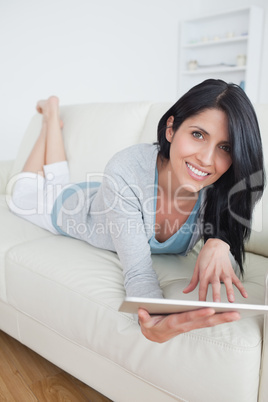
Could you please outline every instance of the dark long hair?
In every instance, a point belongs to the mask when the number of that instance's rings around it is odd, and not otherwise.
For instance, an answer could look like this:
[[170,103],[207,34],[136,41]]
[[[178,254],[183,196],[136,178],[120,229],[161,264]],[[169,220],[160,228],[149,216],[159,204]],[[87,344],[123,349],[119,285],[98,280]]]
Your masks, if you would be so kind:
[[192,88],[171,107],[159,121],[158,130],[158,138],[159,154],[162,158],[169,159],[170,143],[166,138],[167,121],[170,116],[174,116],[173,128],[174,132],[180,127],[184,120],[205,110],[214,108],[224,111],[228,119],[229,139],[231,148],[232,166],[214,184],[206,188],[206,201],[201,212],[203,223],[202,227],[204,240],[211,238],[218,238],[229,244],[230,250],[238,264],[243,275],[244,244],[250,235],[253,209],[257,201],[261,198],[264,188],[265,177],[261,137],[257,118],[253,106],[244,91],[238,86],[232,83],[228,84],[221,80],[208,79]]

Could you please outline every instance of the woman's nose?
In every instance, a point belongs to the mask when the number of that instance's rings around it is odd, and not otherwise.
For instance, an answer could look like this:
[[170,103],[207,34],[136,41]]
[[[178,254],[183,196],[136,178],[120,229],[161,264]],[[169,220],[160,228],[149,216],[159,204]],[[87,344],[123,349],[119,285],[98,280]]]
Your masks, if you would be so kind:
[[209,166],[213,165],[214,157],[214,147],[204,147],[201,151],[200,149],[196,156],[200,164],[205,167],[205,166]]

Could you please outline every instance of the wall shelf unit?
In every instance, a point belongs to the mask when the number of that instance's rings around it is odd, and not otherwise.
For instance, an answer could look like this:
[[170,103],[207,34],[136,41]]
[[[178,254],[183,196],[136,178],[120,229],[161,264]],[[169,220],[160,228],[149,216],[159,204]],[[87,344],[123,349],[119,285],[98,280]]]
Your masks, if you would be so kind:
[[218,78],[241,85],[245,90],[252,102],[257,102],[259,94],[259,72],[261,60],[263,21],[263,9],[255,6],[251,6],[219,14],[212,15],[183,22],[181,25],[181,36],[179,66],[179,94],[180,96],[193,86],[208,78]]

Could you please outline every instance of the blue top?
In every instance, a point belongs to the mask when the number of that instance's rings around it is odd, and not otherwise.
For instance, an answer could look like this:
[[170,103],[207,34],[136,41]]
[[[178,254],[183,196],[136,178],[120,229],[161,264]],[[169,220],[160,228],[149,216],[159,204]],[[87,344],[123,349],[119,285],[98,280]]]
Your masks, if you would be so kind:
[[[52,209],[51,216],[52,223],[56,230],[62,235],[73,237],[70,233],[64,231],[58,223],[58,218],[61,212],[61,210],[67,199],[72,197],[73,196],[78,194],[77,198],[79,199],[79,190],[85,190],[85,193],[87,193],[87,190],[94,189],[98,189],[102,183],[98,182],[81,182],[68,187],[62,191],[56,200],[54,204]],[[88,211],[86,209],[85,213],[87,217],[87,215]],[[70,213],[70,219],[73,215]],[[83,222],[82,218],[79,222]],[[71,213],[72,211],[70,208]],[[94,194],[94,192],[91,193]]]
[[[155,231],[149,242],[152,254],[184,254],[188,247],[194,231],[196,227],[196,223],[201,200],[200,191],[198,199],[192,211],[187,220],[181,228],[174,234],[168,239],[164,242],[158,242],[155,237]],[[154,210],[156,213],[157,196],[158,176],[158,172],[156,167],[155,180],[155,197]]]

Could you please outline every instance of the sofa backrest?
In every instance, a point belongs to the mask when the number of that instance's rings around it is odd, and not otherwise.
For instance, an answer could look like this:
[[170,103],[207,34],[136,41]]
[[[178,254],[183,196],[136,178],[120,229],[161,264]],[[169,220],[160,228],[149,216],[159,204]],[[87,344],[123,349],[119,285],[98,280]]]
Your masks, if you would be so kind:
[[[105,103],[74,105],[61,107],[61,117],[64,124],[63,133],[66,153],[69,162],[71,181],[74,182],[84,181],[87,173],[98,173],[103,172],[105,166],[109,159],[118,151],[138,142],[142,133],[145,122],[151,106],[151,102],[131,103]],[[41,115],[36,114],[31,121],[23,140],[16,159],[12,172],[13,175],[20,172],[33,145],[40,131],[41,125]]]
[[[63,133],[67,157],[69,161],[71,182],[85,181],[87,173],[96,174],[103,172],[105,166],[109,159],[118,151],[133,144],[141,142],[152,143],[157,140],[157,126],[160,118],[170,107],[171,103],[132,102],[134,103],[104,103],[61,106],[61,114],[64,124]],[[247,250],[268,257],[268,212],[267,208],[268,202],[268,188],[266,188],[263,199],[258,205],[254,214],[252,236],[246,247]],[[20,172],[33,145],[40,131],[41,125],[41,116],[37,113],[31,121],[22,142],[10,176],[14,175]],[[267,172],[268,170],[268,105],[255,105],[256,110],[262,134]]]

